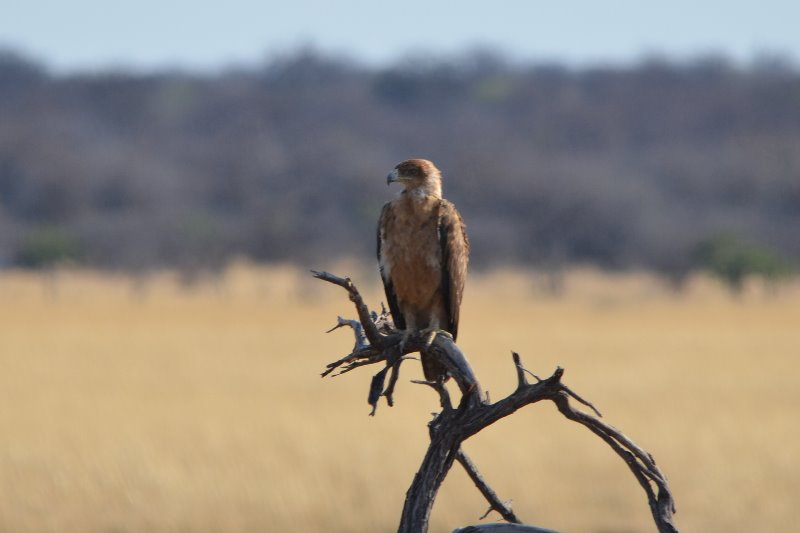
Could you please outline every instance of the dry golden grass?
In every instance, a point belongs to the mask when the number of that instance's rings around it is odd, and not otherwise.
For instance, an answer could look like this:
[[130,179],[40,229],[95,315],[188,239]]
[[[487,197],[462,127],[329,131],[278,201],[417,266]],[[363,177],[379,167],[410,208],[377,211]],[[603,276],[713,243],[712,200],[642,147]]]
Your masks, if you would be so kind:
[[[438,404],[432,392],[406,381],[421,374],[413,362],[403,373],[394,409],[381,405],[376,418],[366,417],[369,370],[330,380],[319,380],[318,371],[352,346],[349,333],[323,334],[339,314],[353,314],[343,292],[288,268],[235,268],[224,279],[187,290],[166,274],[137,285],[126,279],[83,273],[61,273],[53,286],[34,276],[14,272],[0,278],[0,530],[20,532],[259,531],[374,532],[395,530],[405,491],[427,446],[426,423]],[[800,291],[796,285],[768,297],[757,288],[737,300],[707,281],[698,280],[681,296],[672,295],[647,276],[608,277],[588,272],[573,272],[561,299],[541,294],[529,274],[506,272],[471,279],[464,306],[460,342],[493,399],[503,396],[515,385],[509,350],[519,350],[529,370],[547,375],[559,364],[566,368],[565,382],[597,405],[610,421],[652,452],[670,479],[678,505],[677,523],[687,532],[789,531],[797,525],[796,495],[800,493]],[[513,498],[518,515],[531,522],[572,532],[653,532],[644,495],[622,462],[588,431],[561,418],[551,405],[531,406],[466,443],[467,450],[502,497]],[[434,510],[431,532],[445,532],[477,520],[486,505],[456,465],[442,490]],[[350,265],[337,267],[336,273],[351,273],[376,305],[380,298],[376,275]]]

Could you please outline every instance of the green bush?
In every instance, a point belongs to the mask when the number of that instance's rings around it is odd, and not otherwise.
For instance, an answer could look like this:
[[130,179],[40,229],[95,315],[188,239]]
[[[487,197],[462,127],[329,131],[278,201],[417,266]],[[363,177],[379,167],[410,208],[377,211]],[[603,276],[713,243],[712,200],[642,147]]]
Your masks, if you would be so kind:
[[749,276],[759,276],[770,281],[776,281],[789,276],[793,273],[793,268],[789,261],[776,252],[766,247],[749,242],[730,234],[723,234],[710,237],[699,244],[695,252],[695,264],[725,282],[733,291],[740,291],[745,278]]
[[58,228],[40,228],[29,233],[23,238],[18,247],[15,256],[15,264],[23,267],[40,269],[55,266],[59,264],[78,259],[78,248],[75,239],[65,230]]

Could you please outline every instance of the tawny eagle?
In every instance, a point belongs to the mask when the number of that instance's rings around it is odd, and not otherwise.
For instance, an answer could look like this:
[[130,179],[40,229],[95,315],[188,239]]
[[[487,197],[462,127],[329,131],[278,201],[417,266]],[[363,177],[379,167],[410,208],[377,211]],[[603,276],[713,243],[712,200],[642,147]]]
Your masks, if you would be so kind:
[[[458,332],[459,312],[467,271],[469,245],[464,222],[453,204],[442,198],[441,173],[431,161],[420,159],[411,159],[397,164],[387,178],[387,184],[399,181],[405,188],[398,197],[383,206],[378,225],[378,261],[387,299],[395,326],[409,334],[415,331],[435,332],[440,329],[449,332],[455,341]],[[445,374],[445,369],[422,355],[422,365],[426,380],[433,381]]]

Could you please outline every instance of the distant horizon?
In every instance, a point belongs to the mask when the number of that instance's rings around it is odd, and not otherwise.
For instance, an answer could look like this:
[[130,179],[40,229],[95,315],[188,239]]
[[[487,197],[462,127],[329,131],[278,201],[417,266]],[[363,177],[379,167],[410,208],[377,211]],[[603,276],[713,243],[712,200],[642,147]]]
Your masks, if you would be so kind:
[[717,51],[700,51],[687,55],[673,55],[655,50],[647,51],[625,60],[597,60],[582,62],[571,62],[563,58],[545,57],[518,58],[512,53],[502,49],[477,45],[465,45],[462,49],[439,53],[424,53],[418,50],[410,49],[394,57],[379,62],[369,61],[356,55],[323,48],[309,44],[301,44],[281,50],[267,51],[257,59],[204,66],[187,64],[139,65],[117,62],[88,66],[58,67],[52,59],[32,52],[22,47],[0,43],[0,57],[7,55],[35,65],[54,77],[106,73],[124,73],[136,75],[149,75],[167,73],[181,73],[197,75],[211,75],[240,70],[256,70],[283,60],[299,57],[306,53],[334,61],[339,60],[361,69],[378,71],[397,66],[416,59],[455,64],[475,53],[489,53],[514,68],[529,68],[553,66],[574,72],[602,69],[622,70],[633,69],[652,63],[661,63],[681,67],[715,60],[736,69],[747,70],[766,65],[793,72],[800,71],[800,60],[792,53],[772,50],[755,52],[747,59]]

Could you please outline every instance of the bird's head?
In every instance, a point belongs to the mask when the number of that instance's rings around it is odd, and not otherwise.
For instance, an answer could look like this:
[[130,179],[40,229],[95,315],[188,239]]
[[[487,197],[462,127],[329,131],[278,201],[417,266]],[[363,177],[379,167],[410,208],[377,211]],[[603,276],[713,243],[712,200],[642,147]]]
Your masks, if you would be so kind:
[[399,182],[403,184],[406,192],[420,194],[427,196],[441,197],[441,173],[437,167],[430,161],[422,159],[410,159],[397,164],[387,177],[387,185],[395,182]]

